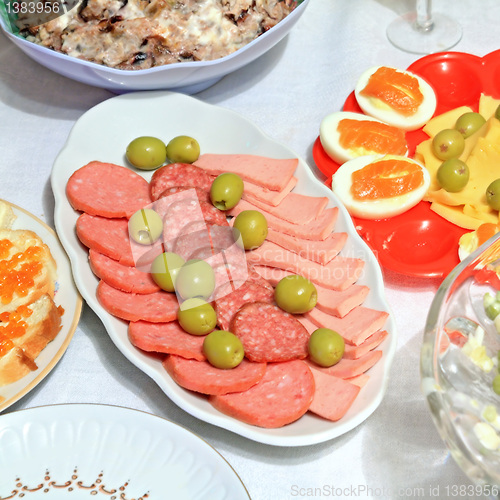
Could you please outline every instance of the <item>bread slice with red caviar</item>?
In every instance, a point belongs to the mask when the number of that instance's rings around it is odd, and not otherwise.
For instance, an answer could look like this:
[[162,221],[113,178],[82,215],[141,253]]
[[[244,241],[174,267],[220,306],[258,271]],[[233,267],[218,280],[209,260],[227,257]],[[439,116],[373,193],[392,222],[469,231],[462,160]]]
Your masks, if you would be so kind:
[[[0,232],[0,386],[15,382],[38,368],[36,358],[40,353],[57,335],[61,328],[61,311],[54,302],[55,286],[57,267],[49,248],[35,232],[29,230],[2,228]],[[11,226],[13,221],[13,212],[5,209],[5,203],[0,201],[0,225]]]
[[48,294],[52,297],[54,296],[57,267],[49,248],[38,235],[31,231],[26,230],[0,229],[0,313],[14,311],[18,306],[30,304],[44,294]]

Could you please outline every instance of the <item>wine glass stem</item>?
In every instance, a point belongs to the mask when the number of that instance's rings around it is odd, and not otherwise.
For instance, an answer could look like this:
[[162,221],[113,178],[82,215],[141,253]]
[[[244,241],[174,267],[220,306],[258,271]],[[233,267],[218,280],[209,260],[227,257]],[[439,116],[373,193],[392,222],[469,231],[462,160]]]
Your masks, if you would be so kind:
[[433,24],[431,9],[432,11],[432,0],[416,0],[416,18],[415,27],[418,31],[427,32],[432,30],[434,23]]

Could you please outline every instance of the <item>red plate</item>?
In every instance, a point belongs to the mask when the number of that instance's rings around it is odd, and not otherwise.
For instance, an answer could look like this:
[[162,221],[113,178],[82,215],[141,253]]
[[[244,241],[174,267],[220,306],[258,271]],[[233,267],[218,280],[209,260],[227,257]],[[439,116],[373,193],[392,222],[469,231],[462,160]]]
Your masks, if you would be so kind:
[[[430,210],[430,203],[422,201],[414,208],[398,216],[382,220],[371,220],[352,218],[357,230],[362,237],[372,248],[384,268],[409,276],[420,277],[445,277],[459,262],[457,249],[460,236],[468,231],[449,222]],[[481,93],[500,99],[500,49],[482,58],[469,54],[458,52],[446,52],[429,55],[417,60],[407,69],[424,78],[435,89],[437,100],[436,115],[465,104],[476,111]],[[327,176],[326,184],[330,185],[331,176],[340,166],[325,153],[318,137],[313,146],[313,158],[320,171]],[[413,155],[416,146],[428,136],[420,129],[406,134],[410,155]],[[348,97],[342,110],[362,113],[352,92]]]

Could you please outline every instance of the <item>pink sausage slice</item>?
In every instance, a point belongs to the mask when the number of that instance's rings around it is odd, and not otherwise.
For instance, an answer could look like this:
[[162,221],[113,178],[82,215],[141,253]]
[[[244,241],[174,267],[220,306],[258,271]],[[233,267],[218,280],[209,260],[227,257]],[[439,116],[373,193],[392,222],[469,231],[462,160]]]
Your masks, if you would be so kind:
[[175,294],[162,291],[144,295],[124,292],[116,289],[101,280],[97,288],[97,298],[102,307],[111,314],[121,319],[129,321],[137,321],[142,320],[157,323],[167,322],[175,320],[177,316],[178,302]]
[[252,361],[261,362],[274,362],[287,361],[295,359],[304,359],[307,355],[307,345],[309,338],[309,334],[305,328],[294,316],[283,311],[277,305],[261,302],[253,302],[240,308],[234,317],[232,327],[233,333],[239,337],[245,349],[245,356]]
[[315,392],[313,400],[308,410],[319,416],[332,421],[339,421],[347,412],[356,398],[360,390],[360,386],[337,377],[326,374],[314,368],[311,368],[315,384]]
[[138,174],[125,167],[108,163],[93,161],[73,173],[67,183],[66,192],[69,201],[74,209],[85,212],[91,215],[97,215],[109,218],[129,217],[139,209],[147,207],[151,202],[148,182]]
[[150,264],[158,254],[162,252],[161,241],[151,247],[138,244],[130,240],[128,232],[128,223],[127,219],[109,219],[102,217],[89,215],[84,213],[77,219],[76,228],[76,232],[79,239],[85,246],[111,258],[126,266],[134,266],[138,267],[142,264]]
[[245,391],[259,382],[264,376],[266,369],[266,363],[254,363],[244,360],[235,368],[226,370],[217,368],[213,366],[207,361],[200,361],[189,359],[174,355],[170,355],[163,362],[163,366],[177,384],[186,389],[205,394],[212,395],[221,395],[236,392]]
[[307,412],[313,399],[315,388],[313,375],[307,364],[300,360],[293,360],[288,362],[268,364],[264,376],[260,382],[244,392],[216,396],[212,396],[208,399],[216,409],[229,416],[249,424],[265,428],[278,428],[296,421]]
[[[218,297],[215,302],[215,310],[217,314],[217,321],[221,329],[231,331],[232,320],[240,308],[244,305],[251,302],[267,302],[272,303],[274,298],[274,290],[264,287],[252,282],[247,282],[225,296],[219,291],[217,295]],[[229,284],[224,286],[231,291]]]
[[343,358],[336,364],[330,367],[321,367],[308,359],[307,362],[310,366],[328,375],[332,375],[341,378],[346,379],[355,377],[364,373],[374,366],[382,356],[382,351],[378,350],[373,350],[356,359],[351,359]]
[[193,359],[203,362],[206,358],[203,352],[203,345],[204,337],[189,334],[182,329],[177,321],[173,321],[165,323],[154,323],[143,321],[138,321],[129,323],[128,333],[129,339],[134,346],[144,351],[171,354],[175,354],[184,358]]
[[134,267],[129,266],[125,266],[117,261],[106,256],[94,250],[90,249],[89,254],[89,263],[91,268],[95,275],[113,287],[125,292],[143,294],[158,292],[160,288],[152,278],[150,272],[144,272]]
[[156,200],[168,189],[174,187],[183,186],[196,188],[197,187],[210,192],[212,181],[212,177],[200,168],[190,164],[178,163],[174,163],[162,167],[154,172],[150,182],[150,193],[152,200]]
[[298,159],[294,158],[288,159],[275,159],[261,156],[244,154],[202,154],[194,164],[200,167],[207,172],[213,175],[218,175],[222,173],[229,172],[238,174],[244,181],[248,181],[270,190],[275,191],[282,191],[292,178],[298,163]]

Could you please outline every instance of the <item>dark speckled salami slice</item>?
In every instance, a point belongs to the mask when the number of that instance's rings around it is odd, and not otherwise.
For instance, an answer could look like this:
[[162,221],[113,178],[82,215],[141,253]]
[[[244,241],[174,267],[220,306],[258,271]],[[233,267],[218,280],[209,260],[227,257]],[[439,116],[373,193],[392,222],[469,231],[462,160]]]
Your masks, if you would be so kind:
[[261,381],[249,389],[243,392],[211,396],[209,400],[215,408],[227,415],[249,424],[265,428],[278,428],[296,421],[307,412],[314,396],[315,387],[313,375],[306,363],[300,360],[295,360],[281,363],[272,363],[267,365],[266,372]]
[[190,164],[178,163],[174,163],[162,167],[155,171],[150,182],[150,195],[153,200],[157,200],[163,192],[169,188],[181,186],[198,187],[206,191],[210,191],[212,180],[211,176],[202,169]]
[[199,187],[195,187],[195,188],[187,186],[174,186],[168,188],[161,193],[158,197],[157,201],[165,197],[171,196],[180,192],[183,192],[192,189],[194,189],[199,200],[202,201],[211,202],[210,197],[210,193],[206,190]]
[[167,322],[175,320],[177,316],[178,302],[175,294],[161,291],[150,294],[136,294],[124,292],[114,288],[101,280],[97,288],[97,298],[102,307],[111,314],[119,318],[130,321],[137,321],[142,320],[156,323]]
[[244,359],[238,366],[232,369],[220,369],[213,366],[207,361],[198,361],[184,358],[175,355],[171,355],[163,361],[163,365],[175,382],[186,389],[205,394],[212,395],[228,394],[228,393],[244,391],[258,383],[264,376],[266,369],[266,363],[253,363]]
[[129,217],[139,209],[147,207],[151,202],[148,182],[138,174],[125,167],[112,164],[94,161],[74,172],[68,181],[66,189],[68,200],[74,209],[85,212],[91,215],[97,215],[109,218]]
[[170,354],[174,354],[186,358],[201,361],[207,359],[203,353],[203,346],[204,336],[190,335],[182,329],[177,321],[173,321],[165,323],[154,323],[143,321],[138,321],[129,323],[128,333],[129,339],[134,346],[144,351]]
[[142,294],[154,293],[161,289],[152,278],[150,272],[144,272],[132,266],[125,266],[114,260],[94,250],[90,249],[89,254],[89,260],[90,266],[95,275],[113,287],[126,292]]
[[246,357],[252,361],[261,362],[274,362],[287,361],[295,359],[304,359],[307,355],[307,345],[309,338],[309,334],[303,325],[292,315],[283,311],[277,305],[261,302],[255,302],[242,306],[233,318],[232,332],[239,337],[244,347]]
[[231,291],[231,282],[222,286],[227,291],[225,296],[220,289],[217,293],[217,299],[215,302],[215,308],[217,315],[218,324],[221,329],[231,331],[232,321],[238,310],[245,304],[253,302],[267,302],[272,303],[274,298],[274,290],[259,285],[251,282],[246,282],[234,291]]

